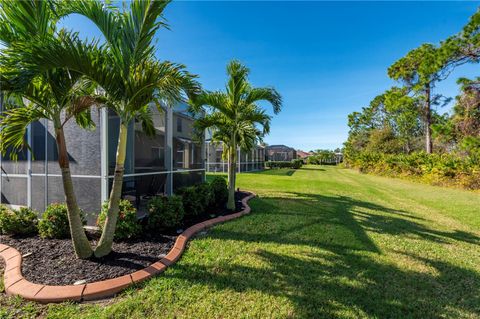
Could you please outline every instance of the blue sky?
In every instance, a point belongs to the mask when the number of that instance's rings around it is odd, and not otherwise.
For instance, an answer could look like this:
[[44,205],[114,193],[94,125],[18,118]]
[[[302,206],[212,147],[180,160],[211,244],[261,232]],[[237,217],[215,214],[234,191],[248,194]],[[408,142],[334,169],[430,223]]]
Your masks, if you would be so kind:
[[[273,118],[270,135],[264,140],[270,144],[284,144],[303,150],[341,147],[348,135],[347,115],[367,105],[370,100],[394,84],[388,77],[386,71],[388,66],[414,48],[425,42],[436,43],[459,31],[478,7],[479,2],[236,2],[223,1],[215,2],[190,2],[185,1],[171,3],[164,13],[171,30],[162,29],[157,36],[157,54],[160,59],[184,63],[192,73],[198,74],[205,89],[212,90],[223,89],[226,80],[225,69],[227,62],[233,58],[239,59],[251,69],[251,82],[256,86],[273,86],[283,95],[284,105],[282,112]],[[448,96],[455,96],[459,90],[455,82],[459,76],[472,77],[478,75],[478,65],[468,65],[457,69],[448,79],[437,86],[436,91]],[[65,25],[89,37],[99,36],[94,27],[80,17],[72,17],[65,21]],[[446,112],[450,108],[444,107],[440,112]]]

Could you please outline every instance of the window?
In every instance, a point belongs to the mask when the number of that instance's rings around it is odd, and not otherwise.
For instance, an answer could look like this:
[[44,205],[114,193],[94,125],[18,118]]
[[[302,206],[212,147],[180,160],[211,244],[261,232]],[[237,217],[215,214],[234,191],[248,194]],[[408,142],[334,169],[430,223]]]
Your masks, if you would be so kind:
[[179,117],[177,117],[177,132],[182,132],[182,119]]

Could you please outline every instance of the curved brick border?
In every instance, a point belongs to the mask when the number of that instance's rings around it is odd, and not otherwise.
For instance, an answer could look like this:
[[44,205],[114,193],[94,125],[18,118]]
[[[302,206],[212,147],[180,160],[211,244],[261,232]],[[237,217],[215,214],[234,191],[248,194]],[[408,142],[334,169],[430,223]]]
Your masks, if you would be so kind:
[[83,301],[100,299],[110,297],[121,291],[132,284],[140,282],[162,272],[169,266],[173,264],[179,259],[186,247],[187,241],[198,232],[214,225],[228,221],[242,216],[251,212],[247,202],[256,195],[253,192],[242,200],[244,209],[240,212],[224,216],[217,217],[192,226],[187,229],[181,234],[177,238],[174,246],[166,256],[159,261],[143,269],[127,275],[111,279],[79,285],[52,286],[32,283],[27,280],[22,276],[21,271],[22,256],[17,250],[7,245],[0,244],[0,255],[5,261],[4,284],[7,295],[18,295],[25,299],[44,303],[48,303],[68,301]]

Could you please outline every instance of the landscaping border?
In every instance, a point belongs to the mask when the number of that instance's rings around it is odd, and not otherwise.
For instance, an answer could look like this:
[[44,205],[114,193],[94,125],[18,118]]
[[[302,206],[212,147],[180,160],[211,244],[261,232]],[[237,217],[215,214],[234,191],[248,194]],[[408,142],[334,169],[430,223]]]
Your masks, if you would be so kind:
[[173,247],[165,257],[149,266],[130,274],[111,279],[78,285],[71,285],[57,286],[37,284],[28,281],[22,276],[21,271],[22,256],[19,251],[14,248],[0,243],[0,257],[4,259],[5,263],[4,278],[4,285],[6,294],[10,296],[15,295],[20,296],[25,299],[42,303],[56,303],[66,301],[74,301],[79,302],[84,301],[101,299],[111,297],[133,284],[138,283],[164,271],[168,267],[174,264],[181,256],[186,247],[187,242],[192,236],[201,231],[212,226],[237,218],[250,213],[251,209],[248,204],[249,200],[256,196],[253,192],[249,192],[250,194],[241,201],[244,207],[242,211],[224,216],[220,216],[191,226],[178,236]]

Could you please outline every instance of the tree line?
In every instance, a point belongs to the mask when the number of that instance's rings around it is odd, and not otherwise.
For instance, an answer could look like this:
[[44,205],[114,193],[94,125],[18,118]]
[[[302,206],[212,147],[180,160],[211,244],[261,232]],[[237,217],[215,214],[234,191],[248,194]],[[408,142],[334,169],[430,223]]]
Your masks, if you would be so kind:
[[[360,111],[348,115],[349,135],[344,145],[345,160],[347,164],[365,170],[374,170],[380,166],[385,166],[383,159],[376,164],[368,159],[379,161],[378,156],[385,155],[393,162],[405,161],[406,156],[426,158],[430,155],[434,162],[438,162],[440,171],[446,166],[455,166],[461,162],[470,167],[479,165],[480,159],[480,77],[471,79],[465,78],[456,79],[461,93],[453,99],[440,94],[435,90],[438,83],[450,76],[453,71],[461,65],[478,63],[480,56],[480,11],[477,11],[459,32],[436,44],[425,43],[412,50],[389,67],[387,72],[390,78],[396,81],[398,85],[390,88],[376,97]],[[453,101],[454,105],[451,112],[442,114],[437,110]],[[395,167],[394,172],[403,171],[398,166],[407,167],[404,163]],[[417,155],[424,152],[427,156]],[[381,171],[384,167],[377,170]]]

